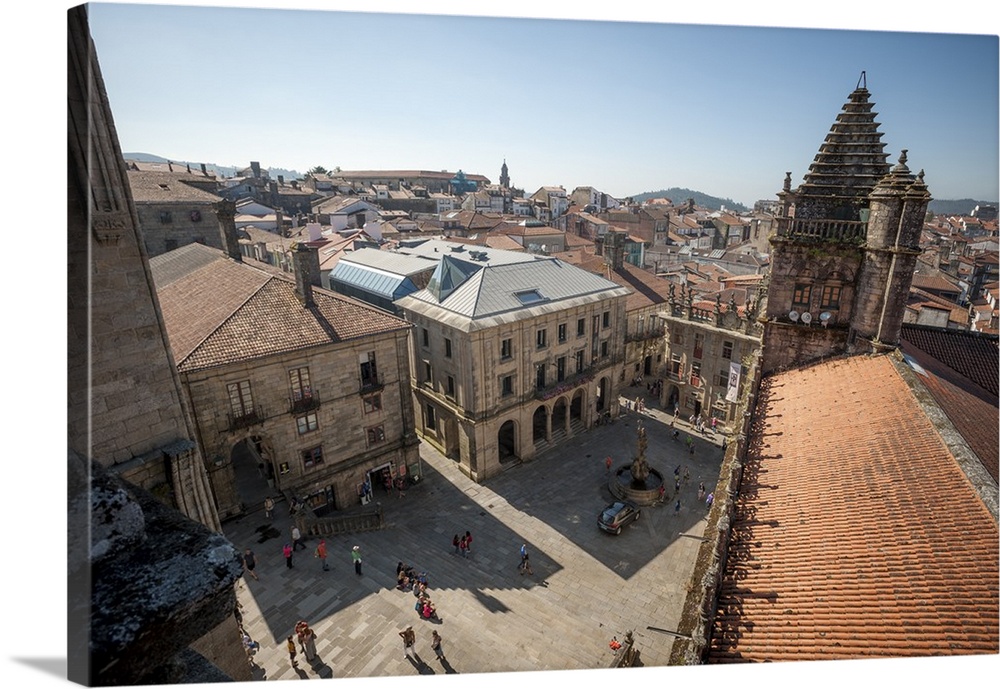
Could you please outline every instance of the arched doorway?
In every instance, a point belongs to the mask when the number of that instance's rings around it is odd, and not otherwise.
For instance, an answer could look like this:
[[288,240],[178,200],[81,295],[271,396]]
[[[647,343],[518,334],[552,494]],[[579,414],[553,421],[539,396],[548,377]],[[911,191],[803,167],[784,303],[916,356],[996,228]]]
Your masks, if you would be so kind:
[[675,409],[679,409],[679,388],[674,384],[670,389],[667,401],[666,410],[672,414]]
[[644,358],[643,365],[643,371],[646,376],[652,375],[652,355],[648,355]]
[[518,459],[516,445],[516,423],[512,420],[508,420],[502,424],[499,430],[497,439],[498,443],[499,460],[501,464]]
[[276,496],[274,468],[268,458],[269,454],[265,439],[260,436],[249,436],[236,443],[229,452],[233,474],[233,486],[237,498],[246,510],[251,511],[262,506],[266,496]]
[[560,397],[553,406],[552,417],[552,425],[553,433],[560,433],[568,431],[568,419],[567,417],[568,407],[565,397]]
[[582,390],[578,390],[573,396],[570,406],[570,422],[578,421],[582,421],[583,405],[583,400],[584,394]]
[[535,411],[532,418],[532,438],[535,445],[539,442],[547,439],[547,411],[545,405],[541,405]]

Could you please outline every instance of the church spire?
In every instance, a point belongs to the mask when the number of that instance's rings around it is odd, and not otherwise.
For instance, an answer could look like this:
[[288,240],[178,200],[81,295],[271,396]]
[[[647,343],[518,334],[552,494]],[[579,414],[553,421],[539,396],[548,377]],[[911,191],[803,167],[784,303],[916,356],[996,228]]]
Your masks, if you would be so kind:
[[508,169],[505,158],[502,165],[499,181],[500,186],[506,188],[510,188],[510,179],[508,173]]

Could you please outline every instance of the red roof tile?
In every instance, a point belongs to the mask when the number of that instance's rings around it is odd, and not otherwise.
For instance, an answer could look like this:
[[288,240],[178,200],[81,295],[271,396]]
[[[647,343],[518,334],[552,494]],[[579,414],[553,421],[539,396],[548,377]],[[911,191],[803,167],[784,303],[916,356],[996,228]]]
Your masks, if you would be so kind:
[[998,525],[888,356],[844,358],[770,376],[762,384],[756,410],[762,417],[751,433],[749,453],[731,527],[732,533],[707,660],[712,663],[998,653]]

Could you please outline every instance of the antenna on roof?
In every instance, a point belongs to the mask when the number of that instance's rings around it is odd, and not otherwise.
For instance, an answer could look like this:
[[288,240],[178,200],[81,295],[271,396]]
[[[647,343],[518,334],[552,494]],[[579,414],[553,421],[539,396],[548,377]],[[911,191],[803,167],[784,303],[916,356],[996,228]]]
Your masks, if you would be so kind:
[[862,70],[856,89],[867,88],[866,81],[866,74],[865,70]]

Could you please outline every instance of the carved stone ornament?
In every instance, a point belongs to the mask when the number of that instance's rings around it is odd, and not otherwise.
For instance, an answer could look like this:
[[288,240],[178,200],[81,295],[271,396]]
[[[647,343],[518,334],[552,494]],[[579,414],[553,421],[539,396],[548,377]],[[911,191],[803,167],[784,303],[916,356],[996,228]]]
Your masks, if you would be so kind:
[[116,245],[123,234],[128,231],[130,224],[129,214],[124,211],[94,211],[91,216],[91,224],[94,235],[98,242],[103,245]]

